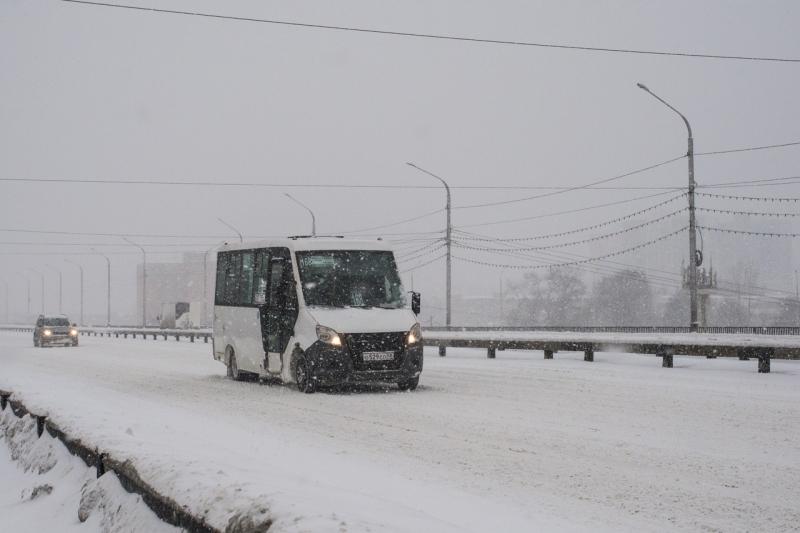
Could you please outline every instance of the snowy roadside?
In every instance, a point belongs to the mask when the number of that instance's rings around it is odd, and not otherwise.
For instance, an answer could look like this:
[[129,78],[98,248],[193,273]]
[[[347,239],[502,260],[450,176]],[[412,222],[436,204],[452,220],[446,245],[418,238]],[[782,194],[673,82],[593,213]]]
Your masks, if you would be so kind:
[[36,421],[29,416],[17,418],[8,407],[0,413],[0,483],[0,530],[17,533],[50,531],[90,533],[94,532],[113,533],[165,533],[180,531],[160,521],[139,497],[126,492],[112,472],[97,478],[95,469],[88,467],[78,458],[70,454],[62,444],[45,432],[41,437],[37,436]]
[[756,374],[745,362],[676,356],[675,368],[666,372],[641,356],[597,353],[594,364],[583,363],[581,354],[566,354],[553,361],[510,350],[492,361],[480,350],[454,349],[443,359],[428,349],[423,381],[415,394],[381,390],[305,395],[286,387],[233,382],[224,378],[224,367],[211,359],[208,346],[173,341],[149,343],[88,337],[78,349],[33,349],[28,335],[0,335],[0,388],[12,389],[34,412],[46,414],[66,431],[133,463],[141,474],[160,491],[223,530],[233,515],[267,510],[275,531],[662,531],[667,530],[792,531],[800,519],[794,500],[800,477],[800,362],[776,361],[771,375]]

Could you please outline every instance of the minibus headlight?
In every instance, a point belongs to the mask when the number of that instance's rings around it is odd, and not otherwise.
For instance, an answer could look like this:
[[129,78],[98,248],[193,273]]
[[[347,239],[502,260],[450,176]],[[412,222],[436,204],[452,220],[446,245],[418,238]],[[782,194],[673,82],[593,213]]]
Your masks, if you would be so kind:
[[416,323],[410,330],[407,335],[406,340],[406,345],[413,345],[418,343],[422,339],[420,324]]
[[78,330],[73,328],[73,329],[70,330],[70,335],[73,336],[77,336],[78,334]]
[[340,335],[334,330],[325,326],[317,325],[316,328],[316,332],[319,340],[324,343],[339,347],[342,346],[342,341]]
[[46,329],[43,331],[43,335],[46,336],[50,336],[52,335],[52,331],[48,329]]

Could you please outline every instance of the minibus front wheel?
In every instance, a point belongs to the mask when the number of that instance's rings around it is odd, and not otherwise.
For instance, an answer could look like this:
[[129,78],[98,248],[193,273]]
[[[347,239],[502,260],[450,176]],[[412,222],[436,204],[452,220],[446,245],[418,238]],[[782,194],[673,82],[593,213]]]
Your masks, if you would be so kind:
[[401,391],[414,390],[417,388],[419,381],[419,375],[417,377],[402,381],[398,382],[398,387]]
[[306,357],[301,354],[296,354],[295,376],[295,380],[299,391],[309,394],[315,392],[316,385],[311,372],[311,368]]

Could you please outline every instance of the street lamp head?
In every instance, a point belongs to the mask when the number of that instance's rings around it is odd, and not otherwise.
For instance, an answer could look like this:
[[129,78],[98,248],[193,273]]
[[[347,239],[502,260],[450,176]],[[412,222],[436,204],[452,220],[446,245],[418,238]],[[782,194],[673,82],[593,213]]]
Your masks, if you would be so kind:
[[636,83],[637,87],[648,92],[650,92],[649,88],[643,84],[641,83]]

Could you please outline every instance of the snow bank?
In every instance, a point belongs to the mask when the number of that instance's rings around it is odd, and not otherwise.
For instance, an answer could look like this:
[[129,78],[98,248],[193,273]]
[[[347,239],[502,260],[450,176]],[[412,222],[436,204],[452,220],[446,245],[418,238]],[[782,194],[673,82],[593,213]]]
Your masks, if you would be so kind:
[[138,497],[125,491],[114,474],[106,473],[98,479],[94,467],[88,467],[79,459],[71,455],[61,443],[45,432],[41,437],[37,437],[36,420],[27,415],[18,419],[9,407],[0,413],[0,477],[4,481],[0,487],[0,531],[37,532],[45,531],[123,533],[175,532],[179,530],[160,521]]

